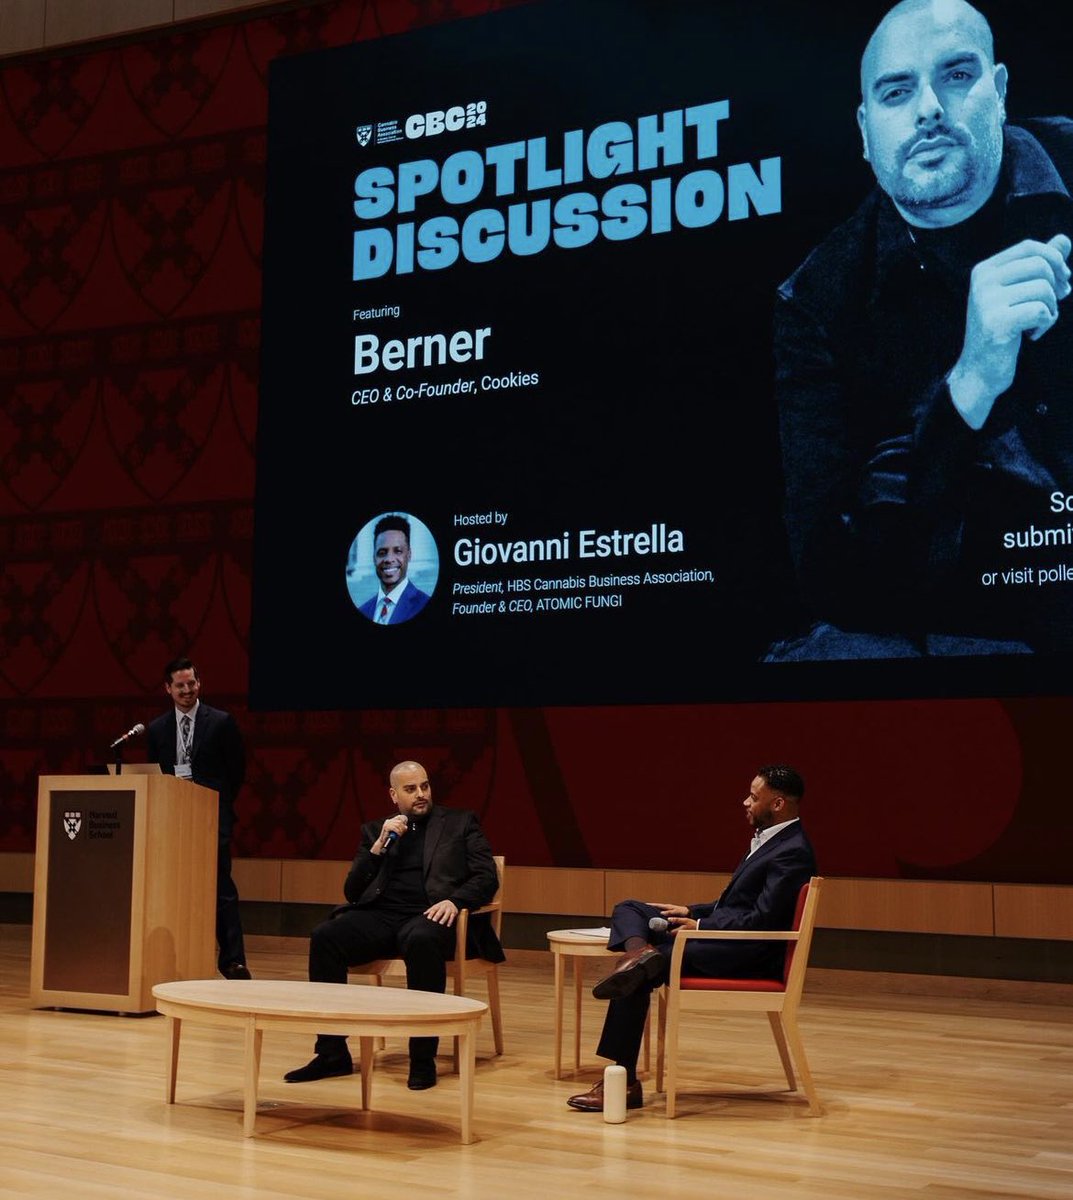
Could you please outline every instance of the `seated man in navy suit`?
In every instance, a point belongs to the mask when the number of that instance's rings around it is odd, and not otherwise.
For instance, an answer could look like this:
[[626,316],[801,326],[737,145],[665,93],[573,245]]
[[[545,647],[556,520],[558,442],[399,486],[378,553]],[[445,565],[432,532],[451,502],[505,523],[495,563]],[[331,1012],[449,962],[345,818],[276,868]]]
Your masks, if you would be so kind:
[[429,596],[406,577],[411,557],[411,526],[407,517],[390,513],[379,520],[374,529],[374,566],[379,582],[377,594],[359,606],[359,613],[378,624],[397,624],[409,620],[420,612],[428,602]]
[[[642,1087],[635,1072],[652,990],[667,982],[674,933],[681,929],[775,930],[791,928],[800,889],[816,872],[815,856],[799,820],[799,806],[804,794],[804,781],[798,772],[784,764],[760,768],[743,803],[754,835],[749,851],[717,902],[697,905],[649,904],[629,899],[614,906],[609,947],[625,952],[611,973],[594,986],[593,995],[610,1001],[597,1053],[627,1068],[627,1107],[639,1109],[643,1105]],[[786,944],[780,942],[716,941],[689,942],[684,955],[684,973],[715,978],[782,978]],[[603,1111],[603,1081],[589,1091],[569,1098],[568,1105],[582,1111]],[[656,916],[668,922],[668,933],[651,932],[650,921]]]

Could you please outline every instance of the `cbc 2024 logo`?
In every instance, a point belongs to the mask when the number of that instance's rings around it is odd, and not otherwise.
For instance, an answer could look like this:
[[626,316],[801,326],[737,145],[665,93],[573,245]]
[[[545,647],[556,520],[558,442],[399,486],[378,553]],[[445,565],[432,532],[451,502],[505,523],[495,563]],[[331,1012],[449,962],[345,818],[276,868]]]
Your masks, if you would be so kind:
[[381,144],[422,138],[484,126],[487,120],[487,101],[481,100],[440,110],[412,114],[400,123],[396,118],[373,123],[356,126],[356,139],[359,145],[364,148],[372,143]]
[[410,139],[437,135],[446,132],[455,132],[464,128],[473,128],[486,125],[487,109],[487,102],[483,100],[443,110],[436,110],[421,114],[414,114],[407,118],[404,128],[406,137]]

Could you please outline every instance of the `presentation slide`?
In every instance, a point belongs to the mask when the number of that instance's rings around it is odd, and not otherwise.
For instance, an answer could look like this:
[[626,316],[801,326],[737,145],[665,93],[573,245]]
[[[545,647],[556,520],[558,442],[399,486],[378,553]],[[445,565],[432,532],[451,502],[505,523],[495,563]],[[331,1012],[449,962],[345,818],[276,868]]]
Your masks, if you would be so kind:
[[515,706],[1034,693],[1067,690],[1073,637],[1073,323],[1067,263],[1073,231],[1073,85],[1047,23],[1014,4],[985,5],[995,44],[982,20],[884,16],[886,4],[577,0],[542,3],[272,63],[252,627],[251,702],[258,708],[314,709]]

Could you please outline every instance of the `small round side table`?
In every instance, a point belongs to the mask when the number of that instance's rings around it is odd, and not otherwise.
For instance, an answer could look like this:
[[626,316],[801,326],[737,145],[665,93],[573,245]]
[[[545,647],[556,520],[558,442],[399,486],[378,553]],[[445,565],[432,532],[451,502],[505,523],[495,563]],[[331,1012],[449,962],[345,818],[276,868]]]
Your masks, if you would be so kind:
[[[572,930],[565,929],[548,931],[547,938],[554,960],[555,1026],[555,1079],[562,1079],[562,1046],[565,979],[565,959],[573,958],[574,978],[574,1071],[580,1070],[581,1014],[583,979],[583,959],[590,958],[614,959],[621,953],[609,949],[603,939]],[[644,1040],[644,1067],[647,1072],[650,1065],[650,1029],[646,1021]]]

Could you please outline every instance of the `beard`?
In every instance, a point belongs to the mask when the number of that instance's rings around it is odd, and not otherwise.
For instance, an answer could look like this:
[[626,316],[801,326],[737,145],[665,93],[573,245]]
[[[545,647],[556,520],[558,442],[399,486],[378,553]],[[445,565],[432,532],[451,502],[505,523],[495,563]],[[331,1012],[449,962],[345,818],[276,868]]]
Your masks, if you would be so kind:
[[986,129],[978,140],[965,126],[935,129],[933,133],[953,140],[957,144],[946,147],[941,161],[932,168],[917,160],[927,158],[927,150],[920,150],[911,158],[910,151],[921,139],[915,138],[900,149],[897,157],[900,167],[893,175],[890,188],[884,188],[899,207],[909,212],[922,214],[959,205],[978,196],[980,204],[984,203],[993,190],[1002,156],[1002,124]]
[[921,173],[902,174],[898,188],[892,192],[892,198],[902,208],[917,212],[956,205],[971,193],[977,182],[977,172],[972,161],[963,157],[961,162],[944,162],[941,167]]

